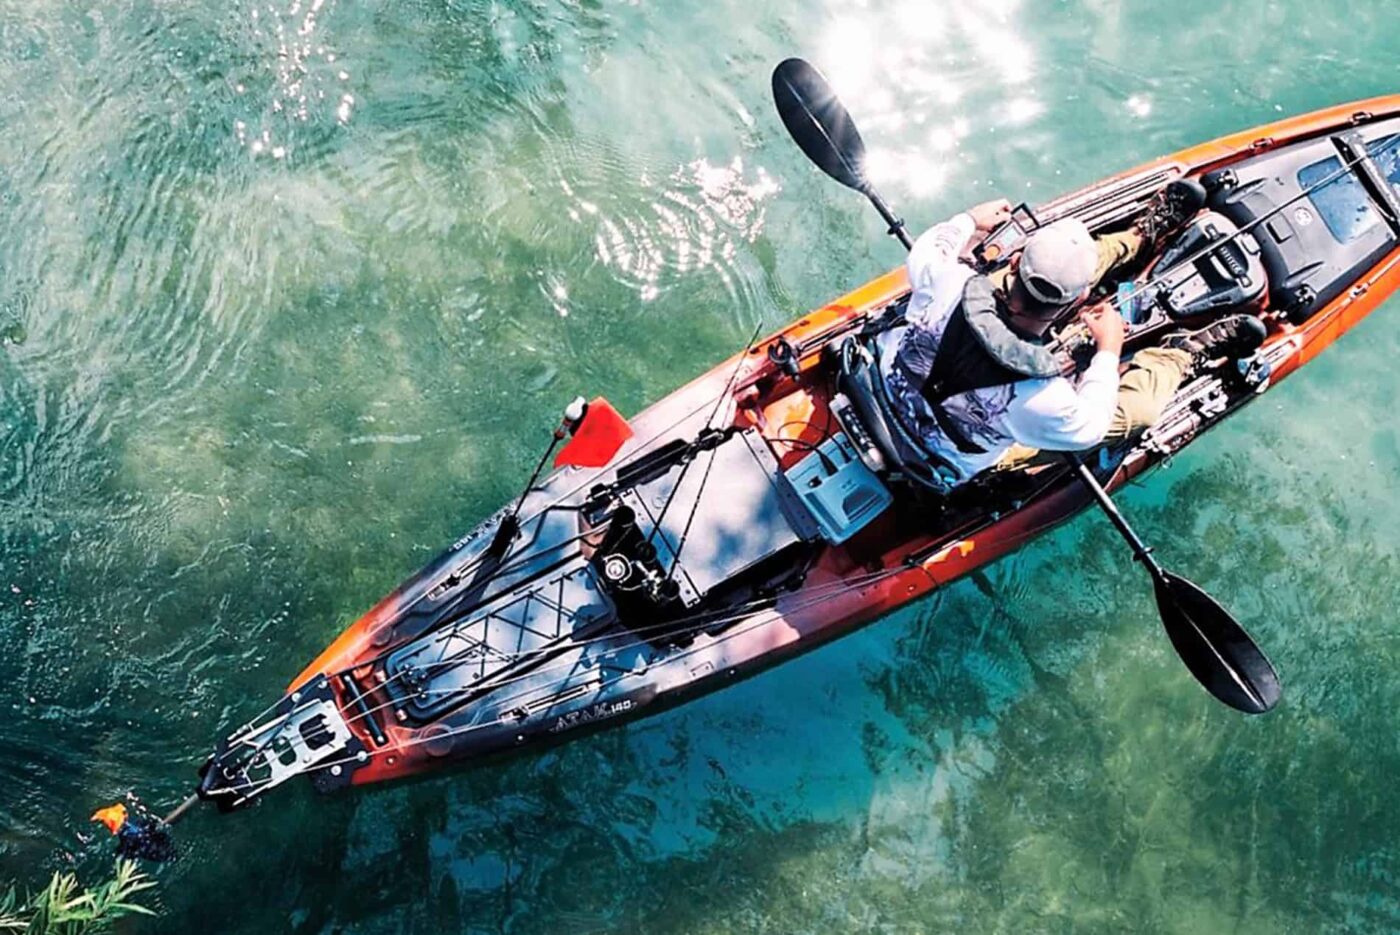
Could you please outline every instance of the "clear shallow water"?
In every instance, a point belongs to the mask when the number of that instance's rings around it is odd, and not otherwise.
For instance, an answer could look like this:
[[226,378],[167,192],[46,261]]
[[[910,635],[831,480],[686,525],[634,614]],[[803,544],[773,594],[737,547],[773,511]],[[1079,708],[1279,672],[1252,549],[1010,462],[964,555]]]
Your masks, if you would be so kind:
[[[515,491],[563,400],[600,391],[631,412],[733,351],[758,321],[770,328],[900,262],[869,209],[806,165],[770,113],[767,73],[786,54],[805,54],[827,69],[864,128],[883,190],[917,228],[991,193],[1040,199],[1186,144],[1286,115],[1397,87],[1393,4],[1203,3],[1012,2],[989,8],[886,2],[656,4],[579,2],[109,4],[91,8],[0,0],[0,636],[9,651],[0,661],[0,878],[36,878],[68,860],[95,871],[106,852],[83,820],[92,806],[133,787],[158,803],[178,799],[217,732],[260,707],[349,620]],[[331,799],[297,786],[238,817],[199,816],[181,830],[193,853],[161,874],[164,917],[137,930],[259,932],[940,931],[1387,932],[1400,928],[1396,811],[1400,509],[1393,302],[1322,358],[1122,499],[1165,558],[1227,601],[1275,657],[1289,692],[1277,714],[1247,722],[1208,702],[1166,647],[1138,572],[1101,522],[1087,516],[943,595],[783,668],[672,713],[529,759]]]

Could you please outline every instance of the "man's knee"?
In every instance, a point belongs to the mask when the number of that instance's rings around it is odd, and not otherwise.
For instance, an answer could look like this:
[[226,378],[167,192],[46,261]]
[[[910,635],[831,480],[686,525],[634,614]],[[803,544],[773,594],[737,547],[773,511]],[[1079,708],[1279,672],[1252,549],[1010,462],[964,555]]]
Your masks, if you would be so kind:
[[1191,364],[1191,355],[1185,351],[1172,348],[1147,348],[1135,354],[1129,363],[1128,369],[1121,378],[1117,405],[1106,440],[1115,441],[1140,433],[1155,424],[1180,385]]
[[1164,410],[1166,401],[1139,395],[1120,396],[1105,441],[1115,441],[1138,434],[1155,424]]

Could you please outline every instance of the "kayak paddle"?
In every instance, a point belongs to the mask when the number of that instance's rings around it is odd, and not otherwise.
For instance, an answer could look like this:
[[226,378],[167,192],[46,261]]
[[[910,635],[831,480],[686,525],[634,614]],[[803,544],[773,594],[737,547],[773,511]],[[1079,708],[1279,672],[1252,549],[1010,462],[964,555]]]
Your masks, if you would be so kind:
[[[1280,698],[1281,690],[1275,668],[1238,622],[1214,599],[1190,581],[1163,569],[1117,508],[1094,474],[1073,454],[1065,456],[1078,477],[1151,575],[1162,623],[1173,646],[1193,676],[1218,700],[1244,713],[1257,714],[1270,710]],[[819,70],[803,59],[789,58],[778,65],[771,78],[775,102],[782,121],[799,147],[819,168],[843,184],[867,196],[890,226],[889,232],[908,249],[913,245],[903,225],[875,190],[864,173],[865,145],[850,115]]]
[[789,58],[778,65],[772,76],[773,93],[779,115],[797,145],[815,164],[834,179],[866,196],[889,225],[888,233],[897,238],[907,250],[912,248],[912,242],[904,226],[870,184],[864,172],[865,146],[853,120],[824,77],[814,66],[800,58]]
[[1275,668],[1238,622],[1214,599],[1194,583],[1162,568],[1152,555],[1152,551],[1133,530],[1089,468],[1074,453],[1065,457],[1116,529],[1133,549],[1135,559],[1143,564],[1151,576],[1162,623],[1176,651],[1196,679],[1217,699],[1245,713],[1256,714],[1268,711],[1278,702],[1281,690]]

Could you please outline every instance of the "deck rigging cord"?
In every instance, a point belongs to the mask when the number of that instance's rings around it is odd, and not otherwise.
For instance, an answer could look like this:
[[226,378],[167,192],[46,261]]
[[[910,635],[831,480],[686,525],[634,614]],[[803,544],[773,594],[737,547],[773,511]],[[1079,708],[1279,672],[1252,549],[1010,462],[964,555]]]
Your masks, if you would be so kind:
[[[778,597],[766,597],[730,606],[722,611],[705,612],[661,623],[640,627],[621,627],[617,630],[576,641],[561,641],[558,646],[568,650],[615,640],[624,640],[609,648],[616,652],[633,649],[650,642],[648,638],[635,638],[645,634],[684,636],[743,619],[761,611],[777,609]],[[810,588],[801,601],[783,609],[784,613],[807,609],[815,601],[828,600],[847,591],[867,586],[893,574],[911,570],[914,566],[900,564],[852,578],[833,581]],[[536,677],[542,672],[563,667],[555,666],[535,669],[491,683],[485,690],[492,691],[514,682]],[[398,704],[401,700],[390,700],[346,718],[346,723],[351,724],[370,714]],[[365,701],[373,691],[391,684],[397,679],[397,674],[354,697],[353,702]],[[313,702],[308,702],[290,710],[280,717],[284,723],[293,715],[310,707]],[[425,694],[441,693],[454,694],[460,690],[423,690]],[[520,652],[516,657],[528,655],[536,650]],[[727,637],[717,637],[716,642],[721,642]],[[555,684],[567,684],[567,678]],[[625,641],[628,636],[635,637],[630,641]]]
[[[516,705],[501,716],[489,721],[457,727],[434,733],[431,737],[419,737],[398,744],[391,750],[380,751],[384,755],[392,755],[397,751],[465,734],[510,722],[515,719],[515,712],[521,705]],[[760,626],[767,625],[782,615],[772,608],[765,617],[747,613],[736,615],[736,619],[755,616],[748,624],[722,634],[711,643],[701,646],[690,647],[668,656],[663,662],[668,664],[736,638]],[[315,763],[298,770],[297,774],[322,770],[351,763],[363,763],[377,754],[367,751],[363,753]],[[856,582],[842,582],[843,587],[837,592],[869,586],[887,577],[913,570],[908,566],[896,565],[868,575],[867,580]],[[503,699],[500,704],[504,706],[528,697],[532,694],[566,685],[570,679],[566,678],[544,686],[532,688]],[[254,787],[240,799],[240,803],[251,800],[271,786],[265,782],[260,784],[255,780],[249,783]],[[611,680],[599,680],[597,689],[605,688],[637,673],[631,670],[623,670]],[[800,610],[830,599],[831,595],[810,598],[807,602],[783,611]],[[348,724],[363,715],[346,720]]]
[[[852,578],[833,581],[808,589],[797,602],[778,611],[776,597],[769,597],[726,608],[728,613],[704,612],[669,622],[641,628],[625,628],[634,638],[611,648],[615,652],[622,652],[650,641],[639,637],[644,632],[670,631],[666,635],[681,636],[752,617],[748,625],[724,633],[705,646],[689,648],[660,660],[655,664],[666,664],[731,640],[789,613],[799,612],[850,591],[868,587],[901,573],[917,570],[932,579],[935,591],[943,586],[915,556],[921,551],[916,550],[902,562]],[[466,725],[400,744],[394,749],[398,750],[503,724],[513,719],[516,711],[530,703],[527,699],[568,686],[574,676],[568,675],[496,700],[497,709],[510,706],[506,713],[487,722]],[[394,750],[382,750],[311,764],[299,770],[298,774],[313,772],[354,762],[363,764],[378,754],[393,755]],[[538,677],[543,672],[575,668],[576,662],[567,661],[500,680],[490,686],[489,691],[496,691],[510,684]],[[594,686],[597,691],[638,673],[628,669],[617,669],[618,674],[610,681],[599,680]],[[270,785],[248,777],[251,790],[239,803],[261,795]],[[400,702],[391,700],[348,718],[347,725]],[[577,642],[566,649],[623,637],[619,631]],[[1018,534],[1012,541],[1023,541],[1043,532],[1043,527],[1034,527]],[[429,690],[425,694],[454,694],[456,690]],[[949,532],[954,537],[971,533],[969,528]],[[675,624],[692,621],[692,626],[678,628]]]
[[[512,517],[518,517],[525,500],[565,427],[572,423],[576,425],[583,413],[577,413],[576,400],[565,413],[565,422],[555,433],[555,440],[541,458],[531,479],[511,512],[504,517],[490,544],[481,554],[475,556],[464,565],[444,576],[443,581],[462,578],[479,570],[485,563],[494,559],[499,563],[483,584],[481,594],[490,582],[527,561],[536,560],[543,554],[562,548],[597,534],[607,528],[604,524],[543,547],[543,552],[524,553],[515,557],[515,562],[508,561],[511,557],[508,550],[519,528],[518,520],[508,536],[503,536]],[[733,384],[761,328],[759,322],[724,389],[712,399],[705,400],[679,419],[671,423],[643,443],[643,449],[657,438],[672,430],[713,400],[714,405],[707,423],[711,423],[726,399],[732,395]],[[384,660],[393,650],[386,651],[343,670],[325,673],[326,678],[337,678],[367,665],[373,665]],[[372,691],[385,687],[407,673],[406,669],[375,686],[364,689],[350,699],[351,704],[360,705]],[[247,755],[247,760],[252,760],[276,740],[282,727],[274,727],[264,742]],[[282,703],[280,699],[266,707],[247,724],[248,728],[257,725]],[[559,506],[568,495],[559,497],[533,514],[526,522],[540,517]],[[283,726],[296,714],[306,709],[312,702],[299,707],[295,706],[282,717]],[[179,817],[190,803],[187,799],[172,815],[172,820]],[[382,709],[383,705],[349,718],[352,722],[372,712]],[[450,639],[453,631],[449,630],[433,638],[439,640]],[[453,617],[437,624],[441,626],[453,623]],[[439,584],[424,591],[424,596],[432,592]],[[470,607],[461,614],[470,613]],[[417,605],[416,599],[409,607]]]
[[[698,441],[706,437],[713,429],[715,420],[726,401],[733,400],[733,387],[762,329],[762,319],[756,324],[723,389],[718,396],[704,426],[696,436]],[[664,518],[681,490],[690,468],[699,455],[697,453],[684,462],[672,489],[653,523],[653,527],[646,539],[648,546],[654,546],[654,538],[659,532],[664,542],[666,537],[663,528]],[[671,549],[672,559],[662,584],[663,588],[670,584],[674,573],[679,564],[681,550],[710,474],[715,456],[712,450],[684,530],[676,547]]]

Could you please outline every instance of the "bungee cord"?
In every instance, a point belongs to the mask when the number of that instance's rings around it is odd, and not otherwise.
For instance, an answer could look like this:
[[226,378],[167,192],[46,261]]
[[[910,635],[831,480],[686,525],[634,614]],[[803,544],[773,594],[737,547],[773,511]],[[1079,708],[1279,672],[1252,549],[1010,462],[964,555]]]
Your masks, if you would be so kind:
[[[728,624],[767,610],[777,610],[778,596],[750,601],[721,610],[710,611],[643,627],[622,627],[608,633],[572,642],[564,642],[553,648],[566,652],[609,641],[622,641],[609,648],[616,653],[638,648],[650,641],[641,634],[691,635],[712,627]],[[852,578],[818,585],[791,606],[783,609],[782,613],[797,612],[844,592],[867,586],[893,574],[911,570],[914,566],[898,565]],[[571,667],[576,663],[569,662],[530,670],[492,683],[483,691],[494,691],[515,682],[538,677],[542,672]],[[393,699],[357,713],[345,719],[347,726],[381,710],[401,704],[402,699]],[[400,676],[401,672],[352,697],[351,704],[367,700],[370,694],[389,685]],[[317,702],[311,701],[292,709],[282,716],[284,722]],[[458,689],[426,689],[416,694],[457,694]],[[567,684],[568,677],[551,684],[537,687],[542,690]],[[725,640],[727,636],[716,638],[716,644]],[[546,652],[545,648],[527,652]],[[516,660],[528,654],[520,653]]]
[[[707,629],[728,624],[767,610],[778,610],[779,598],[775,596],[751,601],[670,621],[633,628],[619,623],[616,630],[575,641],[566,641],[506,657],[514,662],[527,661],[530,655],[587,648],[595,644],[615,642],[608,650],[615,652],[623,652],[641,647],[651,641],[642,634],[677,636],[697,634]],[[830,582],[816,586],[789,607],[782,608],[782,613],[799,612],[817,603],[851,590],[867,586],[895,573],[911,570],[913,566],[898,565],[850,579]],[[481,691],[493,691],[505,685],[536,677],[542,672],[565,667],[561,665],[537,668],[488,684]],[[356,701],[365,700],[374,691],[391,683],[396,675],[355,697]],[[431,689],[420,692],[426,694],[457,694],[461,689]],[[400,701],[390,701],[371,708],[374,712],[395,705]],[[364,717],[367,712],[362,711],[345,722],[351,723]]]
[[[328,769],[350,763],[363,763],[378,755],[390,756],[402,750],[506,723],[515,717],[515,711],[524,705],[516,705],[503,715],[490,721],[447,729],[431,736],[413,738],[395,745],[392,750],[368,751],[333,760],[314,763],[296,771],[296,775]],[[707,645],[688,647],[661,660],[657,664],[670,664],[700,652],[708,650],[772,622],[788,612],[804,609],[829,598],[829,596],[815,597],[797,606],[780,611],[771,607],[763,617],[748,613],[733,616],[737,621],[753,615],[753,620],[747,625],[725,633]],[[913,570],[919,566],[896,565],[864,576],[867,580],[845,583],[844,590],[852,590],[872,584],[881,579]],[[567,677],[546,685],[534,687],[499,700],[499,706],[505,707],[519,700],[566,685],[571,680]],[[249,778],[245,768],[242,772],[249,785],[248,791],[240,798],[239,803],[249,801],[270,787],[270,783]],[[603,679],[598,680],[596,691],[601,691],[630,676],[643,674],[634,670],[621,672],[611,680]],[[363,712],[346,720],[347,724],[366,716]],[[517,679],[539,674],[537,670]],[[639,645],[646,640],[638,640],[632,645]],[[755,614],[762,615],[761,609]]]
[[[522,526],[533,522],[552,510],[559,509],[588,484],[609,471],[619,473],[654,450],[651,446],[659,439],[693,417],[711,403],[716,404],[709,422],[727,395],[731,397],[735,380],[755,341],[751,339],[730,380],[719,393],[702,399],[692,408],[638,443],[632,455],[617,466],[593,471],[577,485],[541,507],[520,522]],[[400,612],[408,612],[445,581],[454,576],[462,577],[478,569],[488,557],[484,546],[482,552],[471,557],[466,564],[447,572]],[[497,576],[516,569],[527,560],[537,557],[540,553],[508,552],[502,560],[502,565],[492,573]],[[605,531],[608,523],[602,524],[545,547],[541,551],[556,550]],[[381,661],[395,650],[391,649],[344,669],[326,673],[327,677],[338,677],[359,668]],[[280,700],[265,708],[253,721],[259,720],[275,709]]]
[[[592,481],[609,470],[616,473],[650,452],[652,445],[709,405],[715,405],[705,426],[711,422],[726,398],[731,397],[734,383],[761,328],[760,322],[724,387],[713,396],[703,398],[695,406],[642,440],[637,446],[632,457],[613,468],[593,471],[571,490],[564,492],[532,513],[525,520],[519,520],[518,515],[529,493],[536,489],[532,483],[527,485],[513,514],[522,526],[540,519],[551,510],[557,509]],[[496,578],[534,559],[606,531],[608,524],[604,523],[531,552],[521,549],[514,553],[508,551],[491,575]],[[451,570],[425,588],[423,592],[400,612],[407,612],[453,576],[460,578],[473,573],[492,557],[489,544],[464,564]],[[381,662],[395,650],[389,650],[343,669],[325,673],[325,679],[339,678],[359,668]],[[241,734],[252,729],[274,712],[284,699],[280,699],[270,704],[245,724]],[[311,701],[291,709],[281,717],[284,723],[317,702]],[[369,688],[354,696],[351,703],[359,705],[375,688]],[[249,756],[255,756],[265,748],[265,743]],[[504,523],[506,514],[504,508],[500,513]],[[278,728],[271,739],[276,739]],[[392,678],[397,679],[402,672]]]
[[[799,612],[835,596],[874,584],[888,577],[918,568],[932,579],[926,567],[914,559],[915,551],[904,562],[848,579],[833,580],[810,588],[793,604],[778,611],[777,604],[781,597],[776,595],[643,627],[625,627],[626,635],[617,630],[558,646],[558,652],[570,652],[603,642],[615,642],[610,651],[622,653],[650,642],[643,634],[667,632],[677,636],[684,636],[754,616],[750,625],[719,636],[706,646],[691,648],[656,661],[659,666],[721,644],[745,633],[757,626],[771,622],[783,614]],[[494,692],[515,683],[539,678],[542,673],[576,668],[579,661],[572,659],[506,677],[493,683],[487,691]],[[573,673],[567,673],[563,677],[498,701],[501,706],[519,699],[563,688],[573,680]],[[391,699],[349,716],[344,722],[349,725],[401,703],[402,699]],[[401,672],[352,697],[351,703],[358,705],[374,692],[393,683]],[[1036,536],[1051,524],[1039,525],[1009,538],[1008,542],[1019,542]],[[945,538],[948,543],[971,532],[976,524],[947,531]],[[336,763],[332,761],[310,764],[297,772],[302,773],[328,768]],[[457,689],[425,689],[422,694],[456,694]],[[348,672],[373,662],[367,662],[340,671]],[[553,648],[543,648],[529,652],[551,652]],[[600,682],[595,690],[601,690],[609,684]],[[504,716],[486,725],[498,723],[508,719]],[[765,609],[771,612],[769,616],[759,617]],[[934,580],[935,589],[945,583]],[[414,745],[417,741],[411,741],[398,747]],[[293,712],[288,712],[283,721],[289,720]],[[623,676],[638,673],[628,670]],[[438,734],[432,740],[446,735]]]
[[[871,585],[891,576],[917,569],[930,577],[936,590],[942,588],[946,582],[937,581],[922,565],[901,563],[854,578],[817,586],[801,601],[779,612],[777,607],[767,608],[768,616],[759,616],[766,608],[759,607],[740,613],[724,615],[686,629],[692,633],[721,623],[755,617],[748,625],[725,633],[704,646],[688,647],[656,663],[665,665],[715,647],[774,621],[786,613],[799,612],[842,593]],[[523,705],[517,705],[505,714],[490,721],[448,729],[428,737],[415,738],[396,745],[392,750],[368,751],[339,759],[315,763],[298,770],[298,775],[355,762],[362,763],[378,755],[392,755],[397,751],[507,723]],[[566,676],[546,684],[533,687],[500,700],[497,706],[504,707],[524,698],[557,689],[568,684],[572,677]],[[491,691],[538,675],[544,671],[575,666],[571,662],[514,676],[493,685]],[[1014,544],[1032,538],[1055,524],[1046,522],[1007,539]],[[600,691],[630,676],[643,673],[628,669],[609,681],[599,679],[595,691]],[[346,719],[347,725],[397,703],[391,700]],[[247,801],[266,790],[268,783],[250,779],[251,791],[239,801]],[[618,647],[618,652],[649,642],[644,639],[635,639]],[[679,622],[636,629],[636,633]],[[612,638],[613,633],[580,643]],[[428,690],[432,693],[452,693],[452,690]],[[708,615],[699,614],[690,619],[701,619]]]
[[[697,441],[712,429],[714,422],[727,398],[733,399],[733,387],[761,331],[762,323],[760,318],[722,390],[718,395],[702,429],[697,435]],[[664,502],[646,541],[649,546],[653,545],[653,538],[660,532],[663,542],[667,539],[663,529],[663,523],[669,509],[679,493],[686,477],[697,456],[686,459],[668,497]],[[680,550],[693,519],[715,458],[715,452],[711,450],[707,467],[679,545],[672,550],[673,560],[665,581],[670,582],[675,569],[679,564]]]

